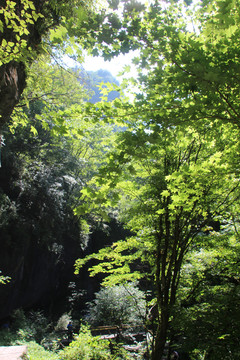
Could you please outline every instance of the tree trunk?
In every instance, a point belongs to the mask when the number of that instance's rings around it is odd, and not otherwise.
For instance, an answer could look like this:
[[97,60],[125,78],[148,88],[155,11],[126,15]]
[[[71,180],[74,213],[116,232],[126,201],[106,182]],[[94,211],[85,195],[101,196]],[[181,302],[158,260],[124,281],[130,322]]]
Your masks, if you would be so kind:
[[14,108],[18,102],[23,91],[26,85],[26,79],[25,64],[12,61],[6,64],[5,64],[0,67],[0,131],[4,124],[8,122]]
[[168,311],[166,310],[162,310],[161,316],[161,320],[158,326],[154,343],[154,347],[153,345],[151,360],[161,360],[163,356],[166,343],[168,326]]

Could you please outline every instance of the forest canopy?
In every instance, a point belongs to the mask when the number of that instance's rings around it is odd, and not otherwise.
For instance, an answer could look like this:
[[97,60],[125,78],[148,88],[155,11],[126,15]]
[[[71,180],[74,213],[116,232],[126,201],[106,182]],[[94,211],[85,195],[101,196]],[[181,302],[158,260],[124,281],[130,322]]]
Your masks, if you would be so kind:
[[[16,158],[10,179],[13,183],[6,189],[2,188],[1,223],[6,230],[13,218],[26,225],[28,220],[23,203],[31,213],[39,183],[43,184],[45,200],[35,209],[42,233],[33,221],[30,226],[38,233],[37,242],[53,243],[56,224],[64,219],[78,221],[82,247],[96,224],[103,227],[113,219],[123,225],[130,235],[76,260],[75,267],[76,275],[90,260],[89,271],[91,276],[100,275],[103,285],[109,287],[134,282],[147,294],[148,306],[154,308],[154,317],[146,320],[146,327],[152,337],[151,349],[147,355],[153,360],[160,360],[168,343],[176,345],[177,349],[184,349],[195,359],[239,359],[239,325],[233,319],[240,316],[236,305],[239,300],[239,231],[240,119],[239,96],[240,83],[239,44],[240,35],[239,0],[173,1],[153,1],[146,4],[132,0],[100,2],[64,1],[5,1],[0,11],[0,115],[1,133],[6,139],[6,152],[3,158],[3,168],[8,158]],[[102,71],[92,74],[96,98],[86,91],[86,79],[80,66],[85,50],[90,54],[109,60],[132,51],[136,54],[131,63],[126,65],[121,84]],[[79,69],[67,68],[62,59],[65,53],[79,61]],[[56,222],[44,223],[46,227],[41,226],[50,209]],[[7,214],[7,204],[11,204],[11,213]],[[132,68],[137,75],[131,77]],[[71,221],[66,224],[71,229]]]

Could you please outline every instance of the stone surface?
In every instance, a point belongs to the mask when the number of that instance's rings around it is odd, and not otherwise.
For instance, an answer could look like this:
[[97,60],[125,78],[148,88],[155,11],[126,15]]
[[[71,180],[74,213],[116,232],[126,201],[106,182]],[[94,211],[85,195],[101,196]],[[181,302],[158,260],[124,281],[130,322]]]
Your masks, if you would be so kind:
[[2,347],[1,345],[0,350],[0,360],[19,360],[23,359],[23,356],[27,354],[27,347],[25,346],[16,346]]

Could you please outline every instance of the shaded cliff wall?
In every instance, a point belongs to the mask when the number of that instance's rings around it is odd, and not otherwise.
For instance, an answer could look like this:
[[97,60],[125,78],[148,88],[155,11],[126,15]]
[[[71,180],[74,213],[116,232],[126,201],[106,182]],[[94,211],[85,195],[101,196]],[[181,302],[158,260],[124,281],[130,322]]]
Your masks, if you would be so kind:
[[[36,242],[32,234],[23,233],[16,224],[12,228],[7,235],[0,230],[1,245],[0,262],[0,268],[4,273],[11,277],[11,282],[6,285],[0,287],[0,320],[5,318],[11,314],[13,310],[17,308],[30,309],[44,309],[47,314],[55,318],[64,312],[71,310],[79,319],[79,315],[84,310],[86,302],[91,301],[94,297],[94,293],[98,291],[100,287],[101,275],[91,279],[88,274],[88,265],[83,269],[78,276],[74,275],[74,262],[78,257],[82,257],[88,253],[96,252],[100,248],[126,236],[126,233],[120,224],[113,220],[108,226],[107,230],[97,229],[93,232],[89,240],[88,246],[84,252],[81,249],[78,237],[79,232],[77,227],[72,226],[71,233],[64,233],[62,244],[53,243],[50,248]],[[71,303],[72,290],[81,295]],[[74,284],[74,289],[71,289],[70,284]]]
[[63,233],[62,236],[61,243],[54,242],[47,246],[37,242],[33,233],[28,233],[19,228],[18,223],[12,225],[9,229],[8,233],[0,230],[1,248],[0,259],[0,268],[3,273],[11,277],[10,283],[0,287],[0,319],[6,317],[15,309],[21,307],[25,309],[35,308],[44,309],[50,314],[59,313],[65,310],[63,306],[67,306],[67,295],[69,282],[74,280],[73,267],[75,261],[77,257],[81,257],[82,253],[78,239],[79,230],[77,226],[72,225],[71,234]]

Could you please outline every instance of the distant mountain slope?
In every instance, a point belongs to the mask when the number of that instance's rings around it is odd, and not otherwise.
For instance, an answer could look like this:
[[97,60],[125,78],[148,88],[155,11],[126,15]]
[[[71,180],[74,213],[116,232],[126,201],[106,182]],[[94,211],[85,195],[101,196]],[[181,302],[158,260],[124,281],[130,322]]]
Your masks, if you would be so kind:
[[[118,85],[119,85],[119,82],[109,71],[101,69],[95,72],[93,71],[88,71],[83,75],[81,74],[84,79],[85,85],[85,86],[90,93],[93,93],[92,97],[88,100],[89,102],[94,103],[101,101],[101,95],[98,87],[96,86],[103,82],[104,83],[112,83]],[[119,92],[115,91],[111,91],[108,95],[108,101],[111,101],[120,96]]]

